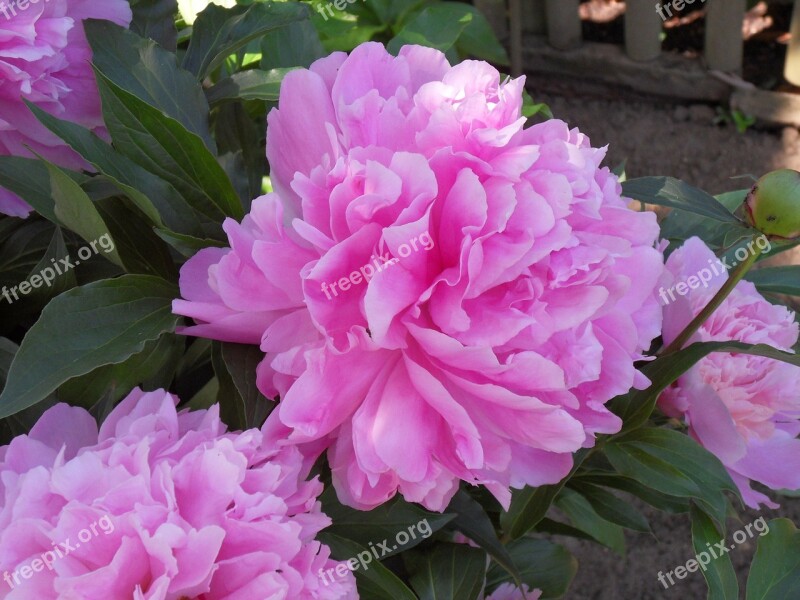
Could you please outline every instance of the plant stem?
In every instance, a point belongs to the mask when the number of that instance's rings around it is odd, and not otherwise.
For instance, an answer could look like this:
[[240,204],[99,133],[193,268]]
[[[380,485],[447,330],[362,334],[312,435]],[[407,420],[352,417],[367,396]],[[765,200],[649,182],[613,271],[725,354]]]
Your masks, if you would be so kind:
[[746,260],[736,266],[725,283],[708,304],[666,348],[659,352],[661,356],[670,354],[681,350],[688,341],[720,306],[738,284],[749,271],[763,252],[758,246],[751,244],[747,247],[753,249]]

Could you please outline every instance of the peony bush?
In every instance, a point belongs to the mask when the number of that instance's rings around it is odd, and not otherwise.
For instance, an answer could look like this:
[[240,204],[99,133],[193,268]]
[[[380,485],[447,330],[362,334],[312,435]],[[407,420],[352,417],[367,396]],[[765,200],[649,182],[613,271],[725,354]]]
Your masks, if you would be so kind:
[[[731,519],[789,507],[800,488],[800,331],[795,313],[798,267],[764,268],[760,260],[797,246],[798,173],[785,169],[766,175],[749,189],[715,197],[674,178],[628,178],[605,163],[606,150],[526,96],[524,78],[504,75],[507,58],[486,21],[470,4],[443,1],[390,6],[368,0],[330,11],[324,3],[241,1],[179,3],[112,0],[100,6],[52,0],[30,4],[0,30],[0,301],[0,598],[196,600],[417,600],[537,600],[581,596],[573,581],[578,566],[566,536],[597,543],[625,557],[625,532],[654,533],[647,518],[660,509],[688,519],[696,552],[726,544]],[[764,523],[747,581],[747,598],[789,598],[800,583],[796,529],[789,519],[760,516]],[[740,596],[732,558],[723,553],[698,569],[714,599]],[[637,573],[659,587],[663,573]],[[673,209],[660,220],[647,204]]]

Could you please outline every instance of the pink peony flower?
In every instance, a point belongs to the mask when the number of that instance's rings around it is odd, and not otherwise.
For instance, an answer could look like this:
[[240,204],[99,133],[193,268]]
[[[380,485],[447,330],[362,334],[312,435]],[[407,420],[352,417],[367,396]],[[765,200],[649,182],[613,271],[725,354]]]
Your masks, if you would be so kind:
[[231,249],[206,249],[188,261],[181,273],[182,300],[174,301],[174,311],[197,321],[183,333],[261,346],[266,355],[257,372],[260,390],[282,399],[270,422],[280,421],[291,443],[324,442],[340,499],[353,507],[371,509],[399,493],[434,510],[443,510],[461,481],[486,485],[505,507],[510,503],[510,488],[558,482],[570,471],[574,451],[593,444],[594,434],[617,432],[621,422],[603,406],[610,398],[647,383],[632,365],[660,332],[661,310],[653,292],[664,262],[654,245],[658,232],[655,215],[628,210],[616,177],[600,165],[606,151],[592,148],[586,137],[556,119],[524,130],[521,114],[523,79],[501,82],[499,73],[487,63],[468,61],[451,68],[440,51],[407,45],[395,59],[379,44],[367,43],[347,55],[336,53],[286,77],[278,109],[269,114],[268,151],[276,193],[257,199],[243,223],[225,222]]
[[[81,21],[89,18],[109,20],[126,27],[132,19],[131,8],[126,0],[44,0],[27,3],[23,10],[20,2],[0,1],[0,129],[0,154],[35,158],[35,153],[63,167],[78,170],[88,166],[79,155],[37,121],[22,100],[28,100],[56,117],[76,122],[105,136],[99,96],[91,64],[91,50],[86,39]],[[32,210],[24,201],[10,191],[0,188],[0,213],[23,217]]]
[[[761,502],[773,508],[778,507],[766,496],[750,488],[750,479],[774,489],[800,489],[800,440],[796,439],[800,430],[800,368],[772,359],[740,354],[715,353],[702,360],[661,396],[659,405],[668,415],[685,419],[694,438],[722,461],[741,491],[747,504],[756,509]],[[737,286],[731,295],[689,342],[734,340],[754,344],[763,343],[790,352],[798,340],[798,325],[792,312],[783,307],[770,304],[756,290],[752,283],[745,281]],[[674,293],[675,301],[666,305],[664,313],[664,341],[669,344],[707,304],[727,279],[726,271],[720,267],[713,252],[698,238],[692,238],[670,256],[666,267],[672,279],[664,287],[668,289],[693,277],[711,281],[707,287],[697,283],[684,297]]]
[[509,583],[503,583],[494,592],[485,598],[485,600],[539,600],[541,594],[541,590],[532,590],[524,583],[522,589],[518,588],[513,584]]
[[12,600],[80,598],[88,599],[187,600],[288,598],[297,599],[357,599],[352,574],[323,585],[318,573],[339,564],[329,560],[329,549],[313,539],[329,522],[316,499],[323,486],[318,480],[303,482],[308,467],[297,449],[266,447],[258,430],[227,434],[215,407],[207,411],[176,412],[177,399],[163,391],[144,393],[136,389],[113,411],[99,429],[87,411],[61,404],[46,412],[27,436],[20,436],[0,450],[0,573],[0,597]]

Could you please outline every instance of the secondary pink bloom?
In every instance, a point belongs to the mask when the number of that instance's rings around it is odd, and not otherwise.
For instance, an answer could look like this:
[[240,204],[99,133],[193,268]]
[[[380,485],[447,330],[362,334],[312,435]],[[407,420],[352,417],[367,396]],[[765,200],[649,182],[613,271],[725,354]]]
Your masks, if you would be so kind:
[[509,583],[504,583],[497,588],[491,595],[486,596],[485,600],[538,600],[541,595],[541,590],[531,590],[528,586],[524,584],[522,589],[518,588],[513,584]]
[[297,448],[265,446],[259,430],[226,434],[216,406],[207,411],[176,412],[176,398],[163,391],[144,393],[136,389],[112,412],[99,429],[87,411],[59,404],[44,414],[28,435],[18,437],[0,451],[0,572],[8,574],[0,587],[0,598],[11,600],[54,600],[58,598],[160,600],[184,598],[193,600],[278,598],[334,600],[358,598],[351,573],[325,585],[318,573],[339,565],[329,559],[329,549],[313,539],[329,522],[316,499],[323,486],[318,480],[304,482],[308,467]]
[[[721,460],[740,489],[747,504],[756,509],[761,502],[773,508],[777,507],[767,496],[750,488],[750,479],[773,489],[800,489],[800,418],[800,368],[776,360],[741,354],[715,353],[702,360],[661,396],[659,404],[668,415],[685,419],[694,438]],[[781,306],[772,305],[759,294],[752,283],[744,281],[737,286],[731,295],[689,342],[734,340],[754,344],[766,344],[790,352],[798,340],[798,325],[792,312]],[[672,277],[665,289],[698,276],[712,280],[707,287],[700,285],[667,305],[664,312],[664,341],[669,344],[707,304],[727,279],[725,269],[715,266],[718,260],[699,238],[692,238],[670,256],[666,266]]]
[[[91,50],[86,39],[81,21],[88,18],[109,20],[126,27],[133,17],[127,0],[42,0],[28,3],[24,10],[15,2],[0,2],[0,124],[0,154],[35,158],[35,153],[63,167],[80,170],[88,165],[60,139],[39,123],[22,101],[30,101],[54,116],[80,124],[104,135],[99,96],[91,64]],[[23,217],[32,209],[15,194],[0,187],[0,213]]]
[[593,444],[595,434],[617,432],[621,422],[603,406],[610,398],[647,383],[632,365],[660,332],[661,311],[653,291],[664,264],[654,245],[658,232],[655,215],[628,210],[616,176],[600,166],[606,151],[591,147],[586,137],[557,119],[526,129],[521,115],[523,79],[502,82],[499,73],[487,63],[468,61],[451,68],[440,51],[408,45],[394,58],[379,44],[368,43],[347,56],[338,52],[284,79],[279,108],[269,115],[268,152],[276,193],[257,199],[242,224],[229,220],[224,225],[232,248],[203,250],[184,266],[175,311],[197,321],[184,333],[261,346],[266,355],[258,370],[259,389],[282,400],[268,424],[277,432],[282,426],[291,443],[324,442],[340,499],[354,507],[371,509],[399,493],[434,510],[443,510],[461,481],[485,485],[507,507],[511,488],[557,482],[570,471],[573,451]]

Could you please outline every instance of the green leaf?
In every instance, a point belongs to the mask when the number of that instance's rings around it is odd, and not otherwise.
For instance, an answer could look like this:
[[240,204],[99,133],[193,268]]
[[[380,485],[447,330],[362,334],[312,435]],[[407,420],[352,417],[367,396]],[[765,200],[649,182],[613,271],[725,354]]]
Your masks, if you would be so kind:
[[221,152],[233,155],[233,160],[228,168],[234,167],[234,170],[242,170],[236,175],[231,176],[232,182],[243,175],[247,178],[247,190],[239,193],[245,210],[250,210],[251,200],[263,195],[263,180],[267,173],[267,163],[264,159],[266,138],[266,119],[264,115],[255,120],[248,114],[243,102],[222,103],[216,111],[214,129]]
[[222,80],[207,91],[207,96],[210,103],[215,104],[222,102],[238,100],[254,100],[277,101],[279,97],[280,87],[285,74],[294,69],[288,68],[281,68],[268,71],[252,70],[242,71]]
[[[184,340],[173,334],[164,334],[159,339],[148,341],[144,346],[143,350],[120,363],[101,366],[87,374],[68,380],[58,388],[57,397],[62,401],[72,405],[82,406],[88,409],[94,405],[97,399],[107,395],[112,406],[136,387],[142,385],[166,365],[173,363],[183,350]],[[165,381],[144,388],[168,387],[170,381]]]
[[[75,285],[75,275],[72,270],[59,275],[57,270],[53,268],[53,260],[57,264],[69,254],[60,228],[45,220],[33,217],[25,220],[11,219],[0,220],[2,224],[11,225],[0,232],[0,303],[0,330],[9,332],[19,327],[24,317],[35,315],[47,302],[49,298]],[[33,275],[39,276],[38,287],[29,290],[24,295],[19,289],[21,282],[31,282]]]
[[[547,104],[543,103],[535,103],[533,99],[530,95],[527,90],[523,90],[523,100],[522,115],[529,119],[534,116],[541,114],[544,118],[552,119],[553,115],[551,110]],[[623,164],[623,170],[624,168],[624,162]]]
[[795,296],[800,296],[800,266],[796,265],[768,268],[760,268],[752,270],[746,275],[746,279],[754,283],[762,294],[772,293],[775,294],[783,294]]
[[[335,491],[332,486],[326,489],[320,497],[325,514],[332,519],[333,523],[326,531],[354,541],[365,547],[386,540],[389,549],[380,558],[383,559],[412,548],[419,544],[453,520],[456,515],[446,513],[442,514],[429,512],[416,505],[409,503],[398,497],[368,512],[360,511],[341,504],[337,499]],[[404,543],[396,538],[402,533],[409,539]]]
[[136,163],[173,185],[192,207],[212,219],[230,216],[240,219],[243,215],[243,209],[233,186],[222,168],[200,138],[189,131],[178,122],[119,87],[101,73],[96,72],[102,102],[105,121],[116,147]]
[[222,241],[206,238],[198,238],[191,236],[179,234],[168,230],[160,229],[154,229],[155,234],[184,256],[188,258],[192,256],[202,249],[209,247],[218,247],[222,248],[227,247],[227,243]]
[[662,511],[677,514],[689,512],[689,503],[687,499],[659,492],[642,484],[634,479],[610,472],[588,472],[587,474],[579,473],[572,481],[608,487],[629,493],[639,498],[650,505]]
[[[112,249],[104,252],[104,256],[109,260],[124,268],[124,265],[117,251],[108,227],[92,201],[79,185],[58,167],[50,163],[46,163],[49,172],[52,192],[55,203],[55,215],[61,224],[78,234],[86,241],[91,244],[106,238],[112,241]],[[75,264],[80,264],[76,259]]]
[[510,555],[499,539],[493,523],[479,502],[472,498],[465,490],[461,489],[456,493],[445,512],[455,514],[456,518],[448,526],[459,531],[483,549],[504,569],[515,578],[517,583],[520,583],[519,574]]
[[325,50],[322,46],[318,32],[311,20],[304,20],[294,22],[265,34],[260,43],[262,55],[260,68],[267,71],[275,69],[299,67],[309,67],[312,63],[326,54]]
[[[562,598],[567,592],[572,581],[578,571],[578,563],[574,556],[562,546],[546,540],[530,538],[523,538],[512,542],[508,545],[508,549],[520,572],[521,580],[532,589],[540,589],[542,593],[541,599]],[[493,565],[489,570],[487,576],[487,590],[493,590],[501,584],[509,581],[508,575],[498,566]]]
[[148,37],[154,40],[167,50],[175,53],[177,46],[177,32],[174,19],[177,8],[177,0],[132,0],[131,4],[133,19],[130,29],[143,37]]
[[39,319],[27,333],[10,369],[7,384],[0,397],[0,418],[9,416],[42,400],[67,380],[88,373],[101,366],[120,363],[143,350],[147,342],[159,338],[163,333],[174,331],[178,317],[172,314],[171,303],[178,294],[177,287],[155,277],[140,275],[126,275],[116,279],[97,282],[71,290],[57,297],[46,306]]
[[69,256],[69,252],[67,247],[60,227],[54,227],[52,238],[45,253],[40,260],[30,271],[25,279],[29,281],[33,275],[42,275],[46,268],[51,270],[47,272],[48,279],[53,274],[52,283],[41,293],[47,298],[52,297],[72,288],[77,284],[74,271],[70,270],[59,274],[54,265],[58,264]]
[[623,428],[618,435],[622,435],[645,424],[652,413],[659,397],[664,390],[705,357],[714,352],[739,353],[761,356],[800,366],[800,355],[783,352],[765,344],[753,345],[731,341],[724,342],[701,342],[693,344],[679,351],[659,358],[645,365],[641,370],[652,383],[646,390],[633,390],[629,394],[615,398],[611,404],[612,410],[623,419]]
[[359,11],[354,7],[346,11],[333,10],[332,14],[327,10],[328,0],[315,0],[311,3],[314,8],[311,19],[314,27],[319,33],[324,48],[327,52],[342,51],[349,52],[362,43],[370,41],[389,29],[388,22],[384,21],[379,22],[373,12],[367,9]]
[[178,281],[178,272],[167,244],[155,234],[151,226],[132,208],[127,205],[128,200],[114,196],[97,202],[95,204],[114,241],[116,250],[121,258],[127,272],[154,275],[159,276],[169,281]]
[[554,504],[565,513],[574,527],[590,535],[598,542],[610,548],[622,556],[625,556],[625,547],[624,530],[620,526],[605,519],[596,511],[588,499],[572,489],[563,488]]
[[167,51],[151,40],[146,40],[127,30],[107,21],[86,20],[83,24],[93,52],[93,66],[115,85],[179,122],[189,131],[200,137],[210,151],[215,153],[215,145],[210,133],[208,123],[209,108],[202,88],[192,74],[178,67],[175,54]]
[[[365,0],[367,5],[382,23],[394,25],[402,22],[405,17],[413,12],[418,8],[426,4],[425,0]],[[349,11],[334,11],[341,13],[345,13]]]
[[538,523],[544,518],[551,505],[562,489],[566,482],[577,470],[588,455],[588,450],[583,449],[577,452],[574,457],[574,464],[570,474],[557,484],[541,486],[536,488],[526,487],[520,490],[513,490],[511,504],[508,511],[501,514],[500,522],[506,535],[513,539],[519,538],[535,528]]
[[800,598],[800,533],[792,522],[787,519],[775,519],[769,522],[767,534],[761,534],[748,579],[746,600],[781,600]]
[[404,27],[388,44],[387,48],[391,53],[396,55],[403,45],[416,44],[430,47],[446,52],[455,46],[457,41],[472,23],[475,17],[473,12],[468,5],[452,3],[436,3],[428,6]]
[[204,236],[209,232],[220,230],[219,223],[201,219],[174,187],[159,177],[147,171],[88,130],[76,124],[55,118],[32,104],[27,104],[40,122],[62,139],[116,185],[124,193],[132,200],[153,225],[163,227],[162,220],[168,227],[177,232]]
[[407,561],[410,573],[410,583],[420,600],[476,600],[483,590],[486,572],[486,555],[484,551],[462,544],[441,543],[435,546],[432,551],[415,556]]
[[670,177],[644,177],[626,180],[623,184],[623,195],[648,204],[652,204],[679,209],[723,222],[739,226],[741,222],[716,199],[707,193],[684,182]]
[[645,533],[652,533],[649,523],[645,516],[628,503],[624,501],[614,494],[600,487],[582,482],[575,482],[570,485],[588,500],[594,510],[599,516],[608,521],[629,529]]
[[[29,432],[45,411],[57,402],[55,397],[51,396],[47,400],[16,414],[0,420],[0,444],[8,444],[14,438]],[[17,345],[7,338],[0,337],[0,392],[4,387],[10,366],[18,349]]]
[[183,67],[202,80],[219,67],[227,57],[256,39],[272,31],[309,18],[308,7],[301,3],[287,2],[257,3],[248,7],[238,6],[227,10],[210,3],[199,15],[194,25],[190,44],[183,61]]
[[[391,571],[374,559],[374,554],[363,546],[351,540],[335,535],[326,530],[317,536],[320,541],[330,547],[333,558],[340,561],[356,561],[349,563],[356,567],[353,571],[357,581],[360,600],[417,600],[412,591]],[[338,580],[339,576],[335,571],[319,574],[324,583]]]
[[221,343],[221,357],[235,387],[238,393],[238,401],[242,402],[238,407],[238,412],[243,429],[260,428],[275,406],[275,402],[265,397],[258,389],[256,383],[256,369],[259,363],[265,358],[258,346],[229,343]]
[[509,65],[509,59],[504,47],[500,43],[493,31],[491,26],[481,12],[471,5],[454,2],[445,2],[444,5],[449,5],[456,14],[461,11],[471,13],[472,19],[458,40],[456,46],[461,55],[473,57],[499,65]]
[[[694,236],[700,237],[709,247],[716,251],[728,246],[735,240],[741,238],[751,238],[755,230],[747,226],[742,222],[737,224],[722,222],[716,219],[706,217],[675,208],[661,221],[661,234],[663,238],[675,241],[679,243]],[[732,215],[741,205],[748,190],[741,190],[734,192],[725,193],[715,197]]]
[[[46,164],[42,160],[10,156],[0,156],[0,185],[18,195],[35,209],[38,213],[52,222],[57,223],[54,210],[55,206],[50,185],[50,175]],[[82,174],[62,169],[74,182],[81,183],[89,178]]]
[[727,490],[739,497],[739,492],[720,460],[687,435],[671,430],[660,428],[643,428],[611,441],[605,445],[604,450],[608,459],[619,472],[665,494],[697,499],[706,511],[720,523],[724,524],[729,503],[723,492]]
[[714,548],[716,543],[724,539],[723,533],[719,530],[712,519],[703,511],[693,505],[691,509],[692,539],[696,555],[703,564],[701,566],[696,558],[687,563],[693,571],[688,571],[687,567],[682,565],[677,569],[683,569],[691,573],[701,569],[708,586],[708,593],[707,600],[737,600],[739,596],[739,588],[735,570],[728,553],[715,559],[709,552],[709,547]]

